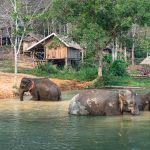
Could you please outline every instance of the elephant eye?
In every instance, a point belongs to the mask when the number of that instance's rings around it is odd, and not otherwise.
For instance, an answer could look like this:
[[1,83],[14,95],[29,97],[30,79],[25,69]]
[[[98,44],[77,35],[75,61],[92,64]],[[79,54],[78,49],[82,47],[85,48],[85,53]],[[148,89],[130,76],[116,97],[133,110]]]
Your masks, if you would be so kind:
[[128,104],[125,100],[123,104],[126,105]]
[[131,100],[130,104],[134,104],[133,100],[132,102]]

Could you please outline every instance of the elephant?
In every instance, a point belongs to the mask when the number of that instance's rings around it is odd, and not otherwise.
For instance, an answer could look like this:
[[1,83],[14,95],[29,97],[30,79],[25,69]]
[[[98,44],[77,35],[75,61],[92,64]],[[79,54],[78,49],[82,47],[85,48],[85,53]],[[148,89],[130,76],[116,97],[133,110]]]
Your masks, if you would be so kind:
[[135,99],[137,100],[135,100],[138,105],[140,111],[150,111],[150,91],[149,93],[143,94],[144,95],[138,94],[137,93]]
[[91,90],[85,90],[79,93],[72,98],[69,105],[68,112],[69,114],[76,115],[95,115],[104,116],[117,115],[130,114],[135,115],[139,115],[139,111],[138,106],[135,101],[135,93],[134,93],[130,90],[121,90],[115,91],[107,90],[93,89]]
[[61,100],[61,91],[59,87],[53,82],[47,78],[29,78],[23,77],[25,78],[22,78],[20,85],[19,92],[20,100],[23,101],[23,98],[24,92],[30,92],[31,96],[32,94],[32,99],[38,101],[42,100],[53,101],[57,101]]

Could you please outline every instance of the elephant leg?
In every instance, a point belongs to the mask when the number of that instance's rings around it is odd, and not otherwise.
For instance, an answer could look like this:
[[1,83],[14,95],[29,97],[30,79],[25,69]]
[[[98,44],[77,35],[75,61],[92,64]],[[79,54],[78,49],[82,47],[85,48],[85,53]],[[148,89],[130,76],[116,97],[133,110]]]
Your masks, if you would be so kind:
[[38,101],[40,100],[40,97],[38,92],[37,91],[33,93],[31,93],[32,97],[33,100]]
[[56,101],[60,100],[60,98],[57,92],[52,94],[53,93],[49,92],[47,100],[48,99],[49,100]]

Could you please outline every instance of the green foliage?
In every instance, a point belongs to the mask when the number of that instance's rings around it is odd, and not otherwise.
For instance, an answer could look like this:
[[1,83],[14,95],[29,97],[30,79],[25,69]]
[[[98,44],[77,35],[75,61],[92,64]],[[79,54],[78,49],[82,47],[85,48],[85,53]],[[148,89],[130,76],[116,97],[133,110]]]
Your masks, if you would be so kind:
[[127,71],[127,66],[128,66],[127,62],[126,62],[123,60],[118,59],[120,60],[115,60],[112,64],[111,68],[110,69],[113,75],[116,76],[127,76],[127,72],[126,69]]
[[49,50],[50,49],[54,48],[55,49],[60,46],[61,43],[59,39],[55,37],[54,37],[52,42],[48,45]]
[[18,14],[16,13],[18,12],[12,11],[11,13],[11,17],[12,17],[14,21],[16,19]]
[[108,65],[112,63],[113,62],[112,57],[112,55],[106,55],[106,57],[105,55],[103,59],[104,63],[106,63]]
[[88,80],[89,81],[94,80],[97,76],[97,68],[94,64],[90,63],[86,63],[82,64],[80,69],[77,73],[78,77],[77,75],[77,79],[83,81],[87,81]]
[[[127,1],[121,0],[114,1],[108,0],[103,1],[97,0],[92,1],[92,0],[81,1],[69,0],[53,0],[53,6],[52,17],[60,23],[68,23],[72,26],[69,28],[70,34],[73,38],[76,41],[85,47],[86,47],[86,59],[98,59],[102,60],[102,56],[101,54],[102,50],[105,46],[113,41],[116,37],[122,41],[123,46],[125,46],[130,49],[132,45],[132,39],[125,39],[129,30],[133,24],[148,24],[148,17],[150,14],[148,10],[148,4],[150,3],[146,0],[125,0]],[[123,34],[126,36],[122,39]],[[91,56],[90,58],[90,54],[92,54]]]
[[[138,48],[138,51],[139,49],[141,53],[143,53],[147,54],[145,53],[150,52],[150,40],[148,36],[147,35],[147,40],[146,37],[139,39],[137,44]],[[142,51],[143,52],[141,52],[141,51]]]
[[51,74],[57,74],[58,72],[57,68],[53,65],[50,63],[45,63],[47,64],[43,64],[38,66],[37,67],[36,69],[42,72],[45,72]]
[[65,69],[61,70],[57,68],[51,64],[48,63],[44,65],[41,65],[33,69],[27,70],[21,70],[18,72],[23,73],[30,74],[38,76],[49,77],[53,78],[66,79],[71,80],[86,81],[90,81],[95,79],[97,75],[97,70],[96,66],[89,64],[83,64],[80,69],[79,71],[75,71],[74,69],[67,70]]
[[[101,79],[102,85],[114,85],[116,81],[117,83],[118,79],[118,78],[123,77],[128,77],[127,71],[127,67],[128,65],[124,60],[120,59],[116,60],[113,62],[112,63],[112,59],[111,55],[106,56],[104,58],[104,60],[105,64],[104,62],[103,73],[103,78]],[[97,82],[96,84],[98,84]]]
[[98,81],[94,83],[93,87],[98,88],[105,87],[120,86],[126,86],[141,87],[145,87],[150,88],[149,82],[150,84],[150,78],[140,78],[138,79],[127,76],[123,77],[119,76],[121,77],[117,76],[119,77],[115,76],[117,77],[111,76],[113,77],[107,79],[109,80],[107,81],[102,78],[101,77]]
[[[136,48],[135,54],[135,58],[138,58],[136,59],[141,58],[140,61],[142,61],[144,57],[145,59],[147,55],[147,51],[145,50],[140,49],[140,47]],[[139,61],[139,63],[140,63],[140,62]]]
[[14,69],[13,70],[14,65],[12,61],[13,60],[0,60],[0,71],[5,72],[13,73]]

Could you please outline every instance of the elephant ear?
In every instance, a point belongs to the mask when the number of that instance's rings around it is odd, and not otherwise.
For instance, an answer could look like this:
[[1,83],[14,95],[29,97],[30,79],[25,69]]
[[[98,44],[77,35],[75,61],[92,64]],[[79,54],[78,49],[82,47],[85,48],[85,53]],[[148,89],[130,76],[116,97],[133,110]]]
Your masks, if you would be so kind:
[[31,91],[33,88],[35,84],[33,80],[29,78],[24,78],[22,81],[23,85],[23,89],[25,89],[30,92],[31,92]]
[[121,112],[123,113],[123,106],[126,99],[125,94],[123,91],[119,91],[119,107]]
[[120,90],[119,93],[119,105],[121,112],[123,112],[123,108],[124,108],[128,109],[126,108],[128,104],[133,104],[134,106],[135,102],[134,100],[135,98],[135,94],[130,90]]
[[28,84],[29,91],[30,93],[33,88],[35,84],[33,80],[30,80],[30,82]]

